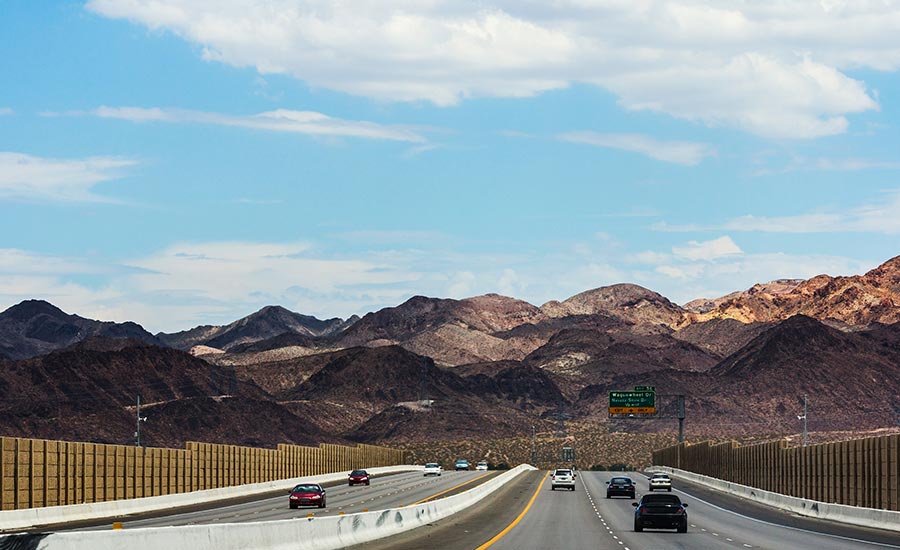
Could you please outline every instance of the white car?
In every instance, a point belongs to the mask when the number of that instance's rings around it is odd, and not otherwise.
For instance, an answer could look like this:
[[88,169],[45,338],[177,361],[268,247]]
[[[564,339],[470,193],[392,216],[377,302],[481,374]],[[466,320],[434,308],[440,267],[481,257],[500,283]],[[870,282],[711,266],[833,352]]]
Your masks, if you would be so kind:
[[476,465],[476,470],[488,471],[488,466],[487,462],[481,461],[483,462],[478,462]]
[[671,483],[671,479],[668,474],[664,474],[656,473],[658,474],[653,474],[649,481],[649,489],[651,492],[657,489],[663,489],[668,490],[670,493],[672,489]]
[[425,476],[433,475],[440,476],[442,475],[442,466],[437,463],[426,463],[423,471]]
[[555,490],[557,487],[564,488],[574,491],[575,489],[575,473],[570,469],[556,469],[551,474],[551,490]]

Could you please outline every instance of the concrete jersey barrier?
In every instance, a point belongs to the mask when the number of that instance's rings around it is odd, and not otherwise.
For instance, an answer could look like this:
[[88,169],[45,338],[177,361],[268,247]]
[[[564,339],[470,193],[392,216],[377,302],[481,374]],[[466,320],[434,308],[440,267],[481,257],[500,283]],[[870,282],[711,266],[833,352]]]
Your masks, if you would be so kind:
[[709,488],[803,516],[883,530],[900,531],[900,512],[830,503],[789,496],[718,479],[703,475],[670,467],[654,466],[646,471],[653,473],[668,473],[674,476]]
[[252,523],[222,524],[42,534],[10,535],[0,538],[0,549],[7,543],[12,548],[32,548],[36,550],[117,550],[125,547],[131,550],[198,550],[208,548],[219,550],[243,550],[250,549],[281,550],[296,549],[302,540],[302,548],[312,550],[333,550],[386,537],[416,528],[452,515],[476,503],[524,472],[537,469],[529,465],[521,465],[478,486],[461,493],[426,503],[384,510],[335,516],[303,518]]
[[[110,519],[131,515],[189,506],[240,497],[269,493],[283,489],[286,491],[297,484],[306,482],[315,483],[332,483],[346,480],[349,470],[335,473],[295,478],[167,495],[93,503],[0,511],[0,532],[14,530],[29,529],[42,526],[109,518]],[[374,475],[380,475],[419,470],[421,466],[407,465],[371,468],[367,470]]]

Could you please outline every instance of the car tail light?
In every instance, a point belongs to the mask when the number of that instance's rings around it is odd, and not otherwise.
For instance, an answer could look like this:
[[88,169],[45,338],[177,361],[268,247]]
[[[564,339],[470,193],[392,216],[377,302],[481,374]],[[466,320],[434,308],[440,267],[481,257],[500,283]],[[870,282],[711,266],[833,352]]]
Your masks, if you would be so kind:
[[683,515],[685,512],[683,508],[681,507],[679,507],[675,512],[676,515]]
[[638,513],[640,514],[644,514],[646,511],[643,505],[638,508]]

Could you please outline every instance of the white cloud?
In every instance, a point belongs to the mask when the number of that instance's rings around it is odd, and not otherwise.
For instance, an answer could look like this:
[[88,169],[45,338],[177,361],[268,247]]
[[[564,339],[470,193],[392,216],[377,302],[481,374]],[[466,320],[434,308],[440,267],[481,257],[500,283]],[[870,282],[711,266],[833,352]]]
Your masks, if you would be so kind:
[[460,271],[453,274],[445,287],[445,296],[451,298],[460,299],[468,297],[473,294],[473,289],[477,279],[476,275],[470,271]]
[[718,262],[686,261],[673,257],[654,267],[653,273],[643,272],[638,273],[641,282],[677,303],[683,304],[694,299],[719,297],[735,291],[747,289],[758,283],[785,278],[807,279],[821,274],[840,275],[862,274],[876,266],[872,263],[839,256],[797,255],[777,253],[747,254],[722,259]]
[[80,273],[99,273],[98,267],[81,260],[38,254],[20,249],[8,248],[0,248],[0,274],[29,275],[51,275],[59,273]]
[[728,126],[772,138],[811,138],[845,132],[850,114],[879,109],[865,83],[846,76],[845,71],[861,68],[895,72],[900,66],[900,48],[892,38],[900,31],[900,6],[896,1],[874,2],[843,0],[780,3],[701,0],[584,1],[454,0],[358,2],[250,0],[240,2],[165,0],[88,0],[87,9],[110,18],[125,19],[155,30],[167,30],[202,48],[204,59],[255,69],[261,74],[286,74],[320,87],[388,101],[426,101],[449,106],[471,97],[523,97],[586,82],[613,92],[625,109],[654,111],[712,126]]
[[14,112],[11,108],[7,107],[0,107],[0,116],[3,116],[12,115]]
[[426,141],[423,137],[409,129],[398,126],[387,126],[365,121],[354,121],[331,117],[317,112],[280,109],[247,116],[241,116],[189,110],[154,108],[101,106],[90,113],[96,116],[139,122],[195,123],[239,127],[278,132],[296,133],[324,137],[347,137],[390,140],[420,143]]
[[134,160],[112,157],[92,157],[77,159],[57,159],[37,157],[15,152],[0,152],[0,198],[45,201],[80,202],[114,202],[110,199],[93,193],[93,188],[100,183],[120,178],[124,169],[138,164]]
[[140,292],[157,292],[169,289],[192,289],[200,295],[224,301],[240,301],[251,295],[266,296],[276,299],[284,290],[297,286],[314,292],[327,293],[343,286],[363,283],[372,284],[387,284],[415,280],[417,274],[362,260],[340,260],[324,259],[310,253],[310,246],[303,243],[288,244],[241,242],[213,242],[209,243],[185,243],[174,245],[151,256],[133,261],[128,264],[145,272],[131,276],[131,280]]
[[[652,251],[628,257],[624,262],[613,263],[602,253],[585,256],[571,254],[568,250],[546,255],[454,254],[435,247],[427,250],[365,249],[350,256],[336,257],[314,243],[220,242],[179,243],[127,261],[112,263],[94,257],[74,258],[58,257],[17,249],[0,249],[0,310],[26,299],[46,299],[68,312],[95,319],[138,322],[151,331],[177,331],[204,324],[226,324],[272,303],[321,318],[344,317],[399,304],[413,295],[462,298],[494,291],[539,305],[551,299],[562,300],[585,290],[622,282],[638,283],[679,303],[702,297],[714,297],[777,278],[807,278],[822,273],[841,275],[862,273],[876,265],[843,257],[771,254],[726,254],[709,262],[704,255]],[[703,249],[706,243],[699,243],[689,249]]]
[[759,176],[797,172],[847,172],[873,170],[900,170],[900,162],[861,158],[844,158],[840,159],[830,158],[814,158],[794,157],[786,166],[776,169],[766,168],[755,171],[753,175]]
[[690,260],[697,260],[710,261],[725,257],[743,254],[743,251],[735,244],[731,238],[726,235],[717,239],[702,242],[692,241],[688,242],[686,246],[677,246],[672,249],[673,254],[677,257],[684,258]]
[[713,149],[705,144],[677,141],[660,141],[648,136],[632,134],[603,134],[586,131],[565,133],[556,137],[563,141],[587,144],[600,147],[616,149],[639,153],[657,160],[689,166],[699,164],[703,158],[714,154]]
[[844,210],[827,212],[807,213],[790,216],[772,217],[747,215],[729,221],[721,227],[726,230],[777,233],[868,233],[892,235],[900,235],[900,191],[885,193],[885,201],[867,204]]

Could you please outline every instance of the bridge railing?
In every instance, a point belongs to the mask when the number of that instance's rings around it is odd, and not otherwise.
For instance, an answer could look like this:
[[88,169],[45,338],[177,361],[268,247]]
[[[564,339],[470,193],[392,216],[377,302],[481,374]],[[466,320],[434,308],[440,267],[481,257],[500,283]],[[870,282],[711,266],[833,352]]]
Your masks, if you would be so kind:
[[900,511],[900,434],[820,444],[803,447],[789,447],[786,440],[742,446],[732,441],[721,443],[703,442],[695,444],[684,443],[654,451],[652,457],[654,465],[672,467],[768,491],[811,500],[886,510]]
[[21,438],[0,437],[0,510],[10,510],[98,502],[163,495],[336,472],[355,468],[398,465],[403,463],[403,451],[382,447],[362,444],[352,447],[325,443],[315,447],[280,444],[276,449],[267,449],[196,442],[188,442],[185,449],[154,448]]

